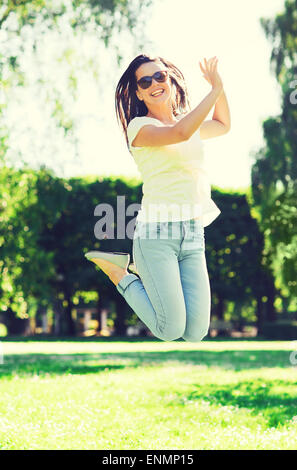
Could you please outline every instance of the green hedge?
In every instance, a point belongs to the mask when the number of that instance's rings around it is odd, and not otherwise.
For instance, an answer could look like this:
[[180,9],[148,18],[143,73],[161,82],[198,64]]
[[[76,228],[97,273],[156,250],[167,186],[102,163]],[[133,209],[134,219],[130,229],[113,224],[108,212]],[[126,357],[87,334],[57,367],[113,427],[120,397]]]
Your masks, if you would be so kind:
[[297,340],[297,321],[281,321],[273,323],[264,323],[262,329],[262,336],[267,339],[276,340]]

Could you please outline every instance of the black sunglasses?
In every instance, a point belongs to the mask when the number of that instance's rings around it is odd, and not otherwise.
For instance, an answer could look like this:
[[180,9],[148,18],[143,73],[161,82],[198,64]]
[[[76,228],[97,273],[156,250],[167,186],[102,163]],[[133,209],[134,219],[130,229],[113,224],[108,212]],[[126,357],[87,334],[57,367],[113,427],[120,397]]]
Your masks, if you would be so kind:
[[166,81],[168,75],[168,71],[157,71],[151,76],[145,76],[141,78],[137,81],[137,83],[142,89],[146,89],[150,87],[152,83],[153,78],[158,82],[165,82],[165,79]]

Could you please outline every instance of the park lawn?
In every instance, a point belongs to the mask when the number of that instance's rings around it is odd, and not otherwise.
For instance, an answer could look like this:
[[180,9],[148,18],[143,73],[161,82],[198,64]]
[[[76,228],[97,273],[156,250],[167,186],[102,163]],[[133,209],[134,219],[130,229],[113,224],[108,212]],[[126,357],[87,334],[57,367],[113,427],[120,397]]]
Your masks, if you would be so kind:
[[290,363],[290,352],[297,350],[297,343],[288,341],[204,341],[200,343],[151,341],[126,341],[101,338],[93,341],[5,341],[1,343],[4,357],[0,370],[0,449],[228,449],[297,449],[297,406],[296,367]]

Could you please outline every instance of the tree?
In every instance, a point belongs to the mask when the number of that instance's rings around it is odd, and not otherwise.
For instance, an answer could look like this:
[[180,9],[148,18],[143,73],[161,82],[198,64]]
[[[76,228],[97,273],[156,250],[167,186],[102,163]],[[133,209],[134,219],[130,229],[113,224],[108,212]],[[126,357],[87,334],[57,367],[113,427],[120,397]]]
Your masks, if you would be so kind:
[[280,85],[282,94],[282,111],[279,116],[267,118],[263,124],[265,147],[261,148],[255,155],[256,160],[252,168],[252,197],[257,216],[265,241],[265,248],[264,252],[266,265],[274,274],[276,286],[281,289],[282,295],[288,298],[296,298],[297,290],[296,274],[297,270],[297,236],[296,232],[297,220],[297,128],[296,71],[296,41],[297,19],[296,14],[297,0],[285,0],[284,11],[272,19],[261,18],[261,24],[268,39],[272,42],[271,69]]
[[[51,254],[39,249],[38,241],[42,228],[40,214],[42,210],[42,201],[38,200],[36,188],[37,174],[29,170],[17,170],[2,167],[0,174],[0,310],[14,312],[19,318],[27,318],[30,304],[34,312],[34,300],[38,298],[40,305],[44,305],[52,295],[50,280],[55,274]],[[35,277],[38,272],[38,279]]]
[[[129,32],[135,48],[148,39],[144,37],[141,26],[144,20],[143,14],[152,0],[137,1],[123,0],[60,0],[56,1],[34,0],[7,0],[0,10],[0,27],[1,31],[0,48],[0,86],[2,109],[7,108],[12,104],[22,102],[24,92],[30,88],[35,96],[34,103],[38,112],[42,113],[40,125],[43,130],[40,137],[36,135],[27,123],[26,115],[19,121],[17,113],[13,113],[13,119],[8,132],[10,143],[5,162],[11,162],[19,167],[21,162],[30,159],[30,166],[38,169],[40,165],[46,163],[56,170],[65,171],[66,164],[77,165],[80,159],[77,132],[82,113],[74,107],[78,99],[79,78],[84,71],[97,85],[101,75],[106,79],[109,72],[106,66],[106,51],[116,66],[120,64],[128,46],[121,39],[121,34]],[[95,42],[95,49],[87,50],[79,47],[83,39],[91,36]],[[60,38],[55,53],[45,60],[52,38]],[[23,147],[17,145],[23,132],[30,141],[30,150],[25,151]],[[69,156],[67,162],[64,151],[62,159],[54,156],[66,148]],[[0,132],[7,120],[2,112],[0,120]],[[50,62],[50,71],[46,67],[46,60]]]

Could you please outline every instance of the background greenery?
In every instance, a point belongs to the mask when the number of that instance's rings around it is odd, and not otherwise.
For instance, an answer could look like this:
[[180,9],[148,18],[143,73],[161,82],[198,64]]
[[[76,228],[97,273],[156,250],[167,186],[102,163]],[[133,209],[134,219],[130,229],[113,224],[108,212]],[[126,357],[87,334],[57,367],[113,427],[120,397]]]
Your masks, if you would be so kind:
[[[60,335],[74,335],[78,333],[75,308],[89,306],[98,308],[97,331],[101,330],[101,310],[107,308],[109,312],[109,324],[117,335],[125,335],[127,326],[137,322],[137,318],[106,276],[84,258],[84,253],[91,249],[126,251],[132,255],[131,240],[96,239],[94,235],[94,207],[101,202],[109,203],[116,210],[116,196],[126,196],[126,205],[141,202],[141,181],[124,178],[104,178],[99,175],[81,178],[61,178],[44,162],[32,168],[10,157],[9,141],[11,130],[6,127],[5,110],[16,88],[32,85],[22,66],[24,44],[16,39],[22,37],[29,27],[33,39],[30,43],[33,53],[44,34],[50,30],[59,32],[66,22],[74,33],[92,31],[98,35],[98,42],[114,55],[117,63],[121,63],[122,52],[118,43],[111,40],[124,28],[134,37],[136,48],[147,40],[142,34],[141,25],[150,2],[130,2],[123,0],[50,2],[25,0],[21,2],[7,1],[0,14],[0,31],[7,39],[0,53],[1,114],[0,119],[0,288],[1,334],[21,334],[29,322],[31,334],[40,330],[41,318],[47,315],[51,332]],[[278,116],[268,117],[263,123],[265,146],[255,152],[252,170],[252,186],[245,192],[213,188],[212,196],[222,212],[219,218],[206,229],[206,253],[212,291],[212,319],[222,321],[232,321],[232,327],[242,331],[244,325],[256,325],[260,335],[290,339],[296,337],[296,322],[297,212],[297,173],[296,158],[297,108],[294,102],[292,81],[296,73],[296,0],[285,1],[283,11],[274,18],[261,20],[261,24],[272,46],[271,67],[281,87],[282,113]],[[63,88],[53,78],[40,75],[34,84],[37,90],[47,90],[46,102],[50,106],[49,127],[53,124],[76,149],[76,123],[71,111],[71,104],[76,97],[77,83],[75,72],[77,66],[84,67],[96,75],[104,72],[104,63],[100,63],[100,55],[93,61],[77,64],[70,52],[59,60],[68,64],[68,79]],[[219,334],[227,334],[223,328],[218,328]]]
[[[77,137],[77,116],[73,110],[78,88],[77,72],[83,70],[97,81],[106,76],[106,65],[101,52],[103,47],[113,59],[116,68],[122,62],[126,44],[116,39],[122,30],[132,37],[136,53],[150,40],[143,35],[142,25],[152,0],[4,0],[0,9],[0,337],[0,449],[296,449],[296,381],[290,354],[296,352],[296,313],[297,217],[296,150],[297,114],[292,81],[296,75],[297,0],[285,0],[283,11],[274,18],[262,19],[261,23],[271,47],[271,69],[280,84],[282,111],[279,116],[270,116],[263,123],[265,146],[254,153],[251,187],[244,191],[224,190],[214,186],[212,196],[221,211],[220,217],[206,229],[206,254],[212,292],[212,319],[218,323],[216,340],[209,338],[199,344],[181,341],[163,342],[153,338],[125,338],[127,327],[138,323],[137,317],[104,274],[85,259],[84,253],[92,249],[132,252],[132,240],[96,239],[94,209],[100,202],[109,203],[116,210],[117,196],[125,196],[126,205],[141,202],[141,182],[135,179],[93,176],[66,178],[59,176],[55,170],[66,166],[66,155],[58,159],[55,144],[61,139],[69,144],[74,162],[79,160]],[[27,165],[22,154],[13,152],[14,130],[7,127],[6,113],[8,106],[19,91],[31,87],[42,100],[47,111],[46,130],[41,147],[34,147],[37,136],[30,134],[35,165]],[[77,56],[70,47],[58,52],[49,75],[40,66],[34,74],[24,66],[27,52],[40,59],[39,46],[51,31],[58,35],[66,28],[72,36],[90,34],[97,37],[98,45],[92,56]],[[88,307],[97,310],[97,322],[93,318],[89,334],[103,336],[103,314],[108,311],[108,324],[116,336],[81,338],[81,322],[76,309]],[[221,336],[253,326],[257,326],[258,340],[230,340]],[[62,65],[66,71],[65,80],[58,80],[56,72]],[[49,325],[46,336],[43,324],[45,317]]]

